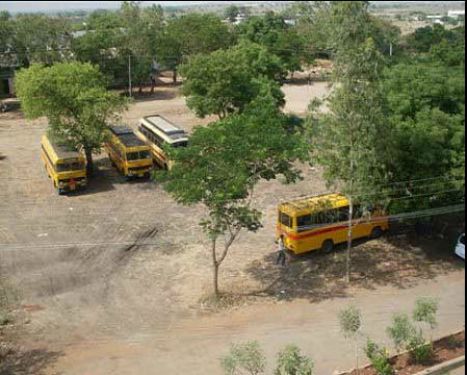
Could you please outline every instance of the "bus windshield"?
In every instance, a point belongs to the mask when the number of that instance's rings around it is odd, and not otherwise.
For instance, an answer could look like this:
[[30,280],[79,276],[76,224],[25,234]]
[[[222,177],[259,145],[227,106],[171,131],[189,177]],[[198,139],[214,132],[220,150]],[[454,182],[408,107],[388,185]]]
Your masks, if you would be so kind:
[[62,172],[69,171],[80,170],[84,169],[84,164],[78,161],[73,161],[75,162],[61,163],[57,164],[56,168],[57,172]]
[[133,152],[127,153],[127,160],[130,161],[138,160],[143,159],[150,159],[151,157],[149,151],[141,151],[137,152]]
[[283,225],[290,228],[291,226],[292,228],[292,218],[288,215],[282,212],[279,212],[279,222]]
[[180,142],[174,143],[173,142],[172,147],[185,147],[189,144],[188,143],[187,141],[184,141]]

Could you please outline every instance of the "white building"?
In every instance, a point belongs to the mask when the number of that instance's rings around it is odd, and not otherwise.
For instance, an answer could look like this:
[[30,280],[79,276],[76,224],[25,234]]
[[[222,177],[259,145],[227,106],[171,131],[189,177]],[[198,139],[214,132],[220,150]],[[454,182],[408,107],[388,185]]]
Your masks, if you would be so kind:
[[465,16],[465,10],[449,10],[447,16],[451,18],[459,18],[461,16]]

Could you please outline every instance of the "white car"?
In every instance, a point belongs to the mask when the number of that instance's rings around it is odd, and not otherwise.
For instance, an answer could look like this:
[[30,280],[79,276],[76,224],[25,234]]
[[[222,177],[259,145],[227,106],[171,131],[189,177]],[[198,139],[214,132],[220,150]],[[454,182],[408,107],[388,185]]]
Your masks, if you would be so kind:
[[465,233],[463,233],[458,239],[455,250],[455,254],[465,260]]

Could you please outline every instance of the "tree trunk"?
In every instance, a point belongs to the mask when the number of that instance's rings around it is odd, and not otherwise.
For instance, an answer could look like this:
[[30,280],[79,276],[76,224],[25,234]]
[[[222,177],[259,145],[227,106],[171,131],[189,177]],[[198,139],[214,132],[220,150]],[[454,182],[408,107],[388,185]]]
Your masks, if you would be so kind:
[[350,255],[352,244],[352,226],[353,208],[353,204],[352,197],[349,197],[349,211],[348,232],[347,246],[346,257],[346,277],[345,279],[348,284],[350,281],[350,276],[351,260]]
[[213,284],[214,294],[217,300],[218,297],[219,298],[218,275],[219,271],[219,265],[220,265],[217,260],[216,253],[216,239],[212,240],[212,251],[213,271]]
[[174,69],[173,72],[173,84],[176,84],[177,80],[177,69]]
[[143,88],[143,84],[141,84],[139,85],[139,89],[138,93],[141,94],[142,94]]
[[90,148],[85,148],[85,154],[87,163],[86,167],[87,175],[88,177],[92,176],[94,170],[92,153],[92,149]]
[[155,79],[152,79],[151,82],[151,88],[150,93],[153,94],[154,94],[155,86]]

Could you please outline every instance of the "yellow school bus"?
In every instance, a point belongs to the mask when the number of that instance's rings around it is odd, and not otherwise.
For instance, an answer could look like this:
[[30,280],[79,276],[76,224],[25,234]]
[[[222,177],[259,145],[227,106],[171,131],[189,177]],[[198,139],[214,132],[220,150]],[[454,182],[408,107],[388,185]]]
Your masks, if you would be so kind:
[[127,178],[138,177],[143,177],[148,178],[153,165],[149,147],[143,142],[137,138],[132,129],[126,126],[119,125],[121,126],[110,126],[109,129],[108,140],[105,142],[104,147],[113,165]]
[[173,163],[167,156],[164,148],[169,147],[186,147],[188,142],[188,137],[184,130],[181,129],[163,117],[158,115],[154,115],[152,116],[148,116],[141,119],[136,134],[140,139],[150,146],[152,155],[154,160],[161,168],[170,169]]
[[[326,252],[331,252],[334,246],[347,241],[349,220],[349,201],[344,195],[337,194],[328,194],[294,200],[280,204],[278,208],[278,216],[276,230],[276,238],[284,235],[284,244],[286,248],[295,254],[299,254],[320,249]],[[370,210],[358,204],[354,204],[352,223],[352,239],[367,237],[377,238],[390,227],[387,218],[382,210]]]
[[86,171],[86,161],[84,156],[82,153],[75,150],[71,150],[63,146],[54,143],[45,135],[43,135],[41,141],[41,157],[48,175],[53,181],[54,186],[60,194],[85,188],[87,184]]

